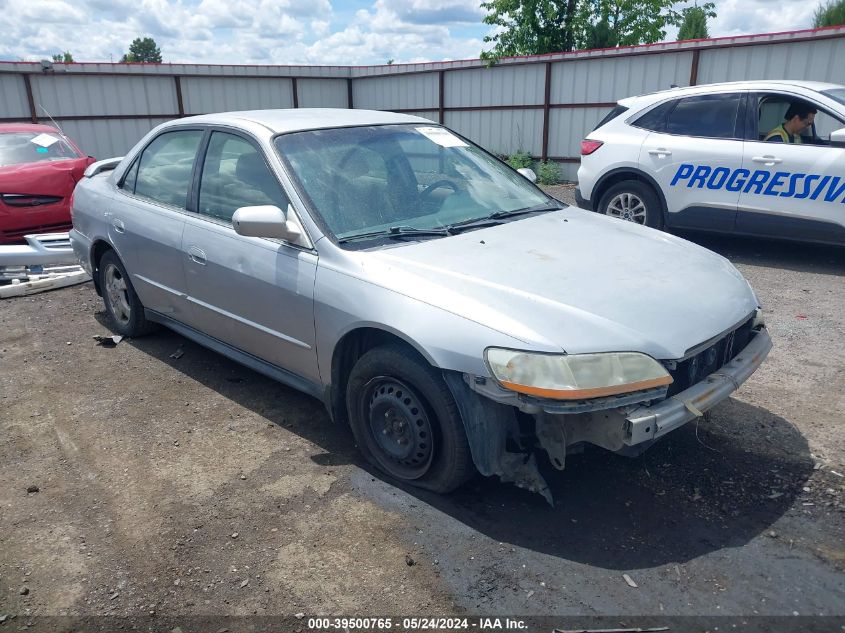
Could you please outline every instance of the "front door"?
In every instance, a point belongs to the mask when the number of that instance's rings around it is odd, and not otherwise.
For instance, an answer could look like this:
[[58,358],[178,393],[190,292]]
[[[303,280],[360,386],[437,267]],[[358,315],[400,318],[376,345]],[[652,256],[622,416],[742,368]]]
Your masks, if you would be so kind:
[[274,205],[286,211],[288,199],[258,146],[245,136],[214,130],[209,139],[200,177],[196,213],[187,217],[182,242],[182,256],[186,277],[191,314],[189,325],[225,343],[316,383],[320,381],[316,359],[313,293],[317,262],[317,253],[276,240],[241,236],[233,230],[231,219],[236,208],[260,205]]
[[845,126],[845,122],[819,105],[807,102],[818,110],[813,127],[806,131],[800,144],[787,144],[762,140],[769,131],[783,122],[786,111],[793,101],[808,101],[786,93],[762,93],[753,96],[754,109],[749,121],[751,132],[745,146],[745,161],[752,173],[740,197],[736,228],[740,232],[766,236],[839,243],[845,242],[845,148],[830,145],[830,133]]

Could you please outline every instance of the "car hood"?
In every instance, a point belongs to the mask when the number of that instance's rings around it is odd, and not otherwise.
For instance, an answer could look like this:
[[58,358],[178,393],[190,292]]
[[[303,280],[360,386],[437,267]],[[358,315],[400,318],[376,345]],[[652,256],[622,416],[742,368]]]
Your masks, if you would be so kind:
[[534,349],[561,349],[569,353],[605,351],[641,351],[661,359],[682,358],[689,349],[738,325],[757,308],[757,300],[747,282],[725,258],[689,242],[661,232],[571,208],[454,236],[361,253],[363,273],[373,282],[457,314],[521,340]]
[[84,157],[76,159],[61,160],[0,166],[0,193],[30,194],[35,195],[67,196],[71,193],[75,184],[82,176],[91,159]]

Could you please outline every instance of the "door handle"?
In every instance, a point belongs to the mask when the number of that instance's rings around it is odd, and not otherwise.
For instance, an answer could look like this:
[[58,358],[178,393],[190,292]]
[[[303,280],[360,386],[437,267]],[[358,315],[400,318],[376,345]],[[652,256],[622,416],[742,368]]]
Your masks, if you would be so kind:
[[751,159],[757,163],[762,163],[768,166],[772,166],[783,162],[783,160],[774,156],[768,155],[762,156],[756,156]]
[[122,220],[118,218],[112,218],[112,225],[117,233],[125,233],[125,226]]
[[653,149],[648,151],[649,155],[661,157],[664,156],[671,156],[672,152],[664,148]]
[[205,252],[201,249],[195,246],[191,246],[188,250],[188,255],[191,260],[195,263],[201,265],[206,265],[206,261],[207,261]]

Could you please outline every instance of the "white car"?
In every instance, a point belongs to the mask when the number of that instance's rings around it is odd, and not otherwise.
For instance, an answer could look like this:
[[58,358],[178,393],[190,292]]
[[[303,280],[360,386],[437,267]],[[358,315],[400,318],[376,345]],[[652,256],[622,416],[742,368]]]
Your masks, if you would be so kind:
[[[845,245],[845,89],[842,85],[795,81],[746,81],[676,89],[622,100],[582,142],[577,194],[578,206],[656,228],[693,229]],[[805,104],[817,111],[813,122],[794,143],[764,141],[767,135],[784,123],[785,114],[792,104]]]

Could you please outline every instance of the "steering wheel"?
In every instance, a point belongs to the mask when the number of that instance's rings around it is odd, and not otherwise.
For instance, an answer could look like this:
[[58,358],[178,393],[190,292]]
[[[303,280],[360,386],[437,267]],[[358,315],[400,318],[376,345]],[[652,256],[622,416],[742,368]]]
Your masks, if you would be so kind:
[[458,186],[453,182],[445,179],[441,179],[434,182],[424,188],[419,194],[420,201],[424,199],[428,196],[435,190],[439,188],[448,188],[457,193],[459,190]]

